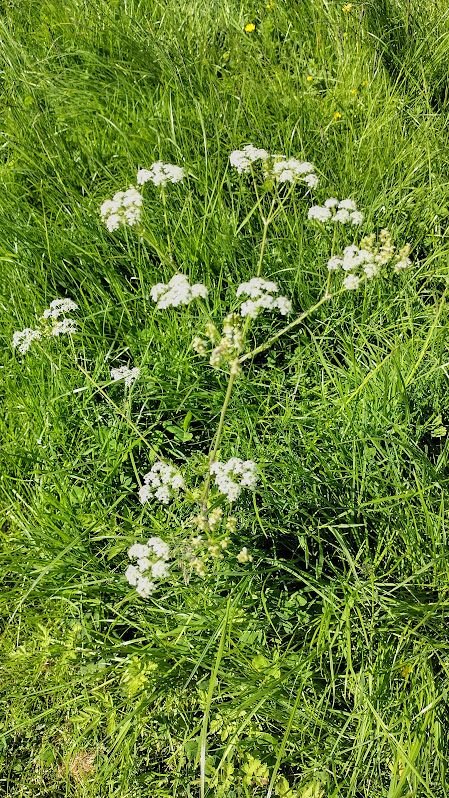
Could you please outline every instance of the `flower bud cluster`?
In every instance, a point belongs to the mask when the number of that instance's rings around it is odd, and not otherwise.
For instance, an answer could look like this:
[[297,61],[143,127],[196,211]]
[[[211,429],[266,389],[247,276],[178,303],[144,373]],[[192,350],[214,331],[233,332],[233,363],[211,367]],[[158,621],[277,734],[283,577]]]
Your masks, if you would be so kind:
[[171,279],[168,284],[160,283],[153,286],[150,292],[151,299],[155,302],[158,309],[165,309],[169,307],[177,307],[181,305],[187,305],[193,300],[199,298],[205,299],[208,294],[208,290],[205,285],[198,283],[191,285],[187,277],[182,274],[176,274]]
[[168,163],[164,163],[161,161],[157,161],[148,169],[143,168],[138,171],[137,176],[137,181],[138,185],[142,185],[147,182],[151,182],[156,186],[164,186],[171,182],[173,184],[181,182],[185,176],[185,172],[184,168]]
[[233,502],[237,500],[244,488],[254,490],[258,479],[258,472],[256,462],[249,460],[244,461],[234,456],[224,463],[216,461],[210,465],[210,472],[215,478],[215,483],[220,493],[226,496],[229,502]]
[[142,504],[144,504],[151,499],[156,499],[162,503],[167,504],[178,494],[179,490],[183,490],[185,486],[184,480],[181,474],[173,465],[160,461],[156,461],[149,472],[143,476],[144,483],[139,491],[139,497]]
[[209,565],[212,561],[224,558],[223,552],[229,547],[229,536],[215,537],[208,535],[204,538],[201,534],[191,538],[184,551],[184,559],[197,576],[205,577],[207,573]]
[[135,187],[131,186],[127,191],[120,191],[115,193],[112,199],[105,200],[100,207],[101,217],[110,233],[116,230],[122,225],[133,226],[140,222],[143,202],[143,197]]
[[230,535],[236,531],[237,523],[235,516],[230,516],[224,519],[222,507],[215,507],[199,514],[189,521],[189,526],[193,526],[199,533],[189,539],[184,551],[184,558],[194,572],[201,577],[205,576],[212,561],[222,559],[230,544]]
[[137,367],[130,368],[129,366],[122,366],[120,367],[111,369],[110,372],[111,379],[115,382],[117,381],[124,380],[125,387],[130,387],[139,377],[140,373],[140,369]]
[[342,256],[332,256],[327,263],[329,271],[341,271],[346,272],[342,285],[349,290],[354,290],[358,288],[363,278],[370,280],[378,276],[384,266],[391,266],[395,273],[410,267],[412,263],[409,257],[410,245],[406,245],[397,251],[393,244],[391,235],[387,229],[382,229],[377,239],[375,234],[364,237],[360,243],[360,247],[352,245],[345,248]]
[[[131,586],[135,587],[137,592],[142,598],[146,598],[154,592],[157,588],[157,580],[165,579],[168,575],[170,567],[168,561],[170,557],[170,548],[160,537],[151,537],[146,544],[133,544],[128,551],[128,556],[131,561],[135,561],[135,564],[130,564],[125,572],[125,576],[128,582]],[[151,573],[151,579],[147,576]]]
[[231,372],[235,370],[239,371],[238,358],[243,348],[243,332],[241,324],[241,319],[238,314],[231,313],[226,316],[224,320],[221,336],[216,327],[211,322],[206,325],[205,333],[208,339],[198,337],[194,338],[192,345],[195,351],[199,354],[206,354],[210,345],[213,347],[210,356],[210,365],[214,368],[221,368],[226,367],[230,368]]
[[292,303],[286,296],[276,296],[279,291],[278,285],[274,282],[265,280],[259,277],[255,277],[248,281],[239,285],[236,293],[237,297],[248,295],[249,299],[243,302],[240,308],[240,313],[242,317],[247,317],[254,319],[265,310],[273,311],[277,311],[282,315],[286,315],[292,311]]
[[39,320],[40,325],[37,329],[25,328],[24,330],[14,332],[12,342],[13,348],[17,348],[21,354],[25,354],[28,350],[34,341],[42,339],[45,336],[52,336],[57,337],[64,334],[73,334],[77,332],[77,324],[74,319],[67,317],[59,319],[60,316],[71,311],[77,310],[78,306],[74,301],[68,298],[54,299],[50,304],[49,308],[45,309]]
[[358,210],[354,201],[350,199],[339,200],[335,198],[330,198],[325,201],[324,206],[312,206],[308,212],[308,219],[318,221],[324,224],[328,222],[345,224],[349,223],[355,226],[362,224],[364,218],[364,214]]

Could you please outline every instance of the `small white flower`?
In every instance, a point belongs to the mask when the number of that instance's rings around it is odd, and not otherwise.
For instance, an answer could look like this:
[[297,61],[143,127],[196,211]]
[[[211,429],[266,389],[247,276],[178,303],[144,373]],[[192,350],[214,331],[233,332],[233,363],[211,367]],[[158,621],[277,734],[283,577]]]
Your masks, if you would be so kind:
[[351,274],[347,274],[343,281],[343,286],[348,290],[355,290],[359,287],[360,283],[360,277],[354,274],[349,273]]
[[308,220],[315,220],[320,222],[324,222],[329,220],[332,216],[331,210],[327,207],[317,206],[312,206],[308,212]]
[[76,321],[70,318],[64,318],[64,319],[55,323],[51,331],[51,336],[57,336],[65,334],[73,334],[77,332],[77,325]]
[[49,308],[44,310],[42,318],[47,319],[49,318],[58,319],[60,315],[61,315],[67,312],[73,311],[78,309],[78,305],[72,300],[68,298],[63,298],[61,299],[56,299],[51,302]]
[[239,285],[236,292],[237,297],[244,295],[248,296],[254,299],[256,299],[268,293],[269,294],[277,293],[279,289],[276,283],[272,281],[268,281],[259,277],[255,277],[250,280]]
[[339,222],[344,224],[348,222],[350,219],[350,214],[348,210],[340,207],[336,212],[332,218],[333,223],[334,222]]
[[134,587],[137,585],[138,580],[141,576],[141,574],[138,567],[134,566],[135,565],[130,564],[127,568],[125,572],[125,577],[130,585]]
[[245,146],[244,146],[242,150],[235,150],[229,155],[230,164],[241,174],[250,170],[252,164],[259,160],[265,161],[270,156],[266,150],[257,148],[250,144]]
[[128,550],[128,555],[129,559],[140,559],[148,557],[149,551],[149,546],[145,544],[140,544],[136,543],[131,546]]
[[280,315],[288,315],[292,310],[292,303],[290,299],[284,296],[278,296],[274,301],[274,305],[279,311]]
[[155,302],[158,309],[165,309],[169,307],[177,307],[181,305],[187,305],[193,300],[199,298],[205,299],[208,294],[208,290],[205,285],[198,283],[191,285],[187,277],[182,274],[178,274],[170,279],[168,284],[159,283],[154,285],[150,291],[150,297]]
[[412,262],[410,258],[406,257],[396,262],[394,266],[394,271],[397,272],[407,269],[412,265]]
[[248,460],[244,461],[239,458],[233,457],[225,463],[216,461],[210,465],[210,473],[214,475],[218,490],[228,498],[230,503],[238,499],[243,488],[254,489],[258,479],[257,465],[254,461]]
[[138,378],[140,374],[140,369],[137,367],[130,368],[127,366],[121,366],[123,367],[113,368],[110,371],[110,376],[113,381],[118,381],[124,379],[125,385],[126,387],[130,387]]
[[25,354],[30,347],[33,341],[42,339],[42,334],[38,330],[34,330],[29,328],[25,328],[24,330],[14,332],[13,337],[12,343],[13,347],[18,349],[20,353]]
[[355,211],[350,214],[350,220],[353,225],[357,226],[363,223],[364,218],[364,214],[359,211]]
[[380,266],[374,262],[367,262],[362,267],[365,274],[368,279],[372,279],[378,275],[380,270]]
[[146,577],[141,575],[137,580],[136,589],[137,593],[143,598],[148,598],[151,594],[155,592],[156,588],[156,584]]
[[332,256],[328,261],[327,267],[329,271],[336,271],[342,268],[343,262],[342,258],[337,256]]
[[350,211],[355,211],[357,210],[355,202],[351,199],[344,199],[339,202],[339,207],[340,209],[344,209]]
[[184,489],[185,485],[182,475],[170,464],[165,463],[161,461],[157,461],[153,465],[150,471],[144,477],[144,484],[139,491],[139,497],[142,504],[146,503],[150,498],[155,498],[164,504],[168,504],[171,499],[182,489]]
[[161,537],[154,536],[147,541],[148,546],[159,559],[165,560],[169,559],[170,555],[170,549],[167,543],[160,538]]
[[329,209],[333,208],[338,207],[339,203],[339,200],[333,197],[331,197],[325,201],[324,206]]
[[164,560],[157,560],[151,567],[151,571],[153,579],[162,579],[167,577],[170,569],[170,565]]
[[316,188],[318,184],[319,180],[316,174],[312,173],[307,175],[304,178],[304,183],[310,188]]
[[100,206],[100,214],[107,228],[110,232],[114,231],[122,225],[134,226],[140,222],[143,201],[143,197],[135,187],[131,186],[126,192],[118,192],[113,196],[112,200],[107,200]]
[[141,573],[143,573],[149,569],[151,564],[149,559],[147,558],[149,557],[142,557],[137,560],[137,566]]
[[164,186],[171,182],[173,184],[181,182],[185,176],[185,172],[184,168],[168,163],[164,163],[161,161],[156,161],[149,169],[140,169],[137,174],[137,182],[140,186],[147,182],[151,182],[156,186]]

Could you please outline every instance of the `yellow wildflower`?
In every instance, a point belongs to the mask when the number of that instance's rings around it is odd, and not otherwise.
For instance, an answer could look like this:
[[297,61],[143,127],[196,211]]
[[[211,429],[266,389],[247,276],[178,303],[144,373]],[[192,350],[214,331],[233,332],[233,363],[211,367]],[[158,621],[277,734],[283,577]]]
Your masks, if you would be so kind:
[[254,31],[256,26],[255,25],[254,23],[250,22],[251,23],[247,23],[244,27],[245,32],[250,33]]
[[350,13],[353,8],[353,4],[351,3],[347,3],[342,6],[342,10],[346,13]]
[[307,75],[306,80],[307,82],[311,82],[315,79],[314,78],[311,74]]
[[333,120],[335,121],[339,121],[342,117],[342,113],[338,111],[336,111],[333,115]]

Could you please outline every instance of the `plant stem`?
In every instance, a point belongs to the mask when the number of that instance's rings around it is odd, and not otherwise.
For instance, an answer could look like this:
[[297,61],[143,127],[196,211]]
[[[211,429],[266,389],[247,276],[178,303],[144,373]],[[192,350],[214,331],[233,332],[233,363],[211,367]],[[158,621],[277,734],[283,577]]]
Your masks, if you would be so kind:
[[[220,443],[223,430],[226,413],[230,402],[235,381],[239,371],[239,360],[237,357],[230,365],[230,370],[226,392],[222,406],[218,425],[208,457],[208,472],[205,480],[201,504],[204,514],[207,509],[207,501],[210,488],[211,478],[210,468],[215,460]],[[261,273],[266,246],[268,228],[274,215],[273,212],[277,197],[273,197],[267,218],[263,217],[263,232],[256,274],[258,277]],[[243,341],[244,343],[251,321],[250,317],[247,317],[243,328]]]
[[172,246],[171,242],[170,231],[168,221],[166,198],[165,186],[161,186],[161,191],[163,210],[165,227],[167,239],[167,246],[168,256],[169,262],[173,264]]
[[341,292],[333,295],[325,292],[320,300],[301,314],[293,321],[279,331],[264,343],[239,358],[239,363],[241,364],[256,355],[268,349],[283,335],[293,329],[303,321],[323,304],[331,299]]
[[235,367],[238,363],[236,359],[232,364],[225,396],[221,410],[219,422],[208,457],[208,472],[205,481],[201,505],[204,513],[207,509],[207,500],[209,492],[211,479],[211,466],[215,460],[218,450],[223,430],[226,413],[231,399],[234,383],[239,370]]

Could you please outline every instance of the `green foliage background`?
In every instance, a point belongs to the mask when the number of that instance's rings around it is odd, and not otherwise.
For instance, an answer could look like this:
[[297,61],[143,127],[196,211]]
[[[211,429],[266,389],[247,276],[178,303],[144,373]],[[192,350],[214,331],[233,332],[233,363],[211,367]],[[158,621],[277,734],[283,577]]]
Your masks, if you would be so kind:
[[[255,759],[267,766],[273,789],[279,773],[289,780],[292,795],[391,798],[448,796],[448,463],[446,425],[449,420],[447,314],[449,184],[448,111],[449,6],[446,0],[375,0],[350,4],[320,0],[249,3],[190,0],[1,0],[0,147],[1,456],[2,710],[0,721],[0,793],[13,798],[75,796],[180,798],[200,795],[198,755],[207,730],[207,796],[270,795],[263,773],[248,774]],[[199,321],[196,309],[161,317],[148,299],[150,285],[172,275],[132,231],[110,235],[98,219],[100,202],[132,181],[137,168],[161,159],[186,166],[189,185],[174,189],[167,198],[174,257],[182,270],[211,287],[212,310],[219,321],[233,288],[255,271],[261,232],[256,219],[237,236],[236,230],[254,200],[247,185],[227,168],[229,152],[247,142],[314,161],[322,177],[316,198],[352,196],[366,213],[366,231],[388,227],[399,244],[411,241],[414,266],[402,279],[376,283],[327,305],[256,363],[237,384],[226,426],[222,455],[251,457],[261,464],[263,479],[255,498],[242,503],[237,537],[255,554],[252,567],[224,566],[204,582],[178,580],[146,603],[136,598],[123,579],[127,547],[152,529],[164,536],[166,514],[140,509],[136,479],[148,462],[141,435],[181,465],[195,452],[208,450],[223,399],[224,380],[195,357],[189,347]],[[264,274],[278,281],[300,311],[316,301],[325,282],[329,241],[306,222],[306,204],[298,197],[270,233]],[[71,345],[52,341],[45,356],[31,352],[23,359],[11,350],[12,332],[25,328],[56,295],[77,300],[82,329]],[[123,403],[121,385],[108,388],[109,404],[97,387],[108,380],[110,366],[129,361],[143,367],[130,404]],[[144,222],[157,238],[166,235],[158,194],[147,190]],[[80,776],[74,764],[85,756],[94,762]],[[265,320],[259,328],[260,341],[270,328]]]

